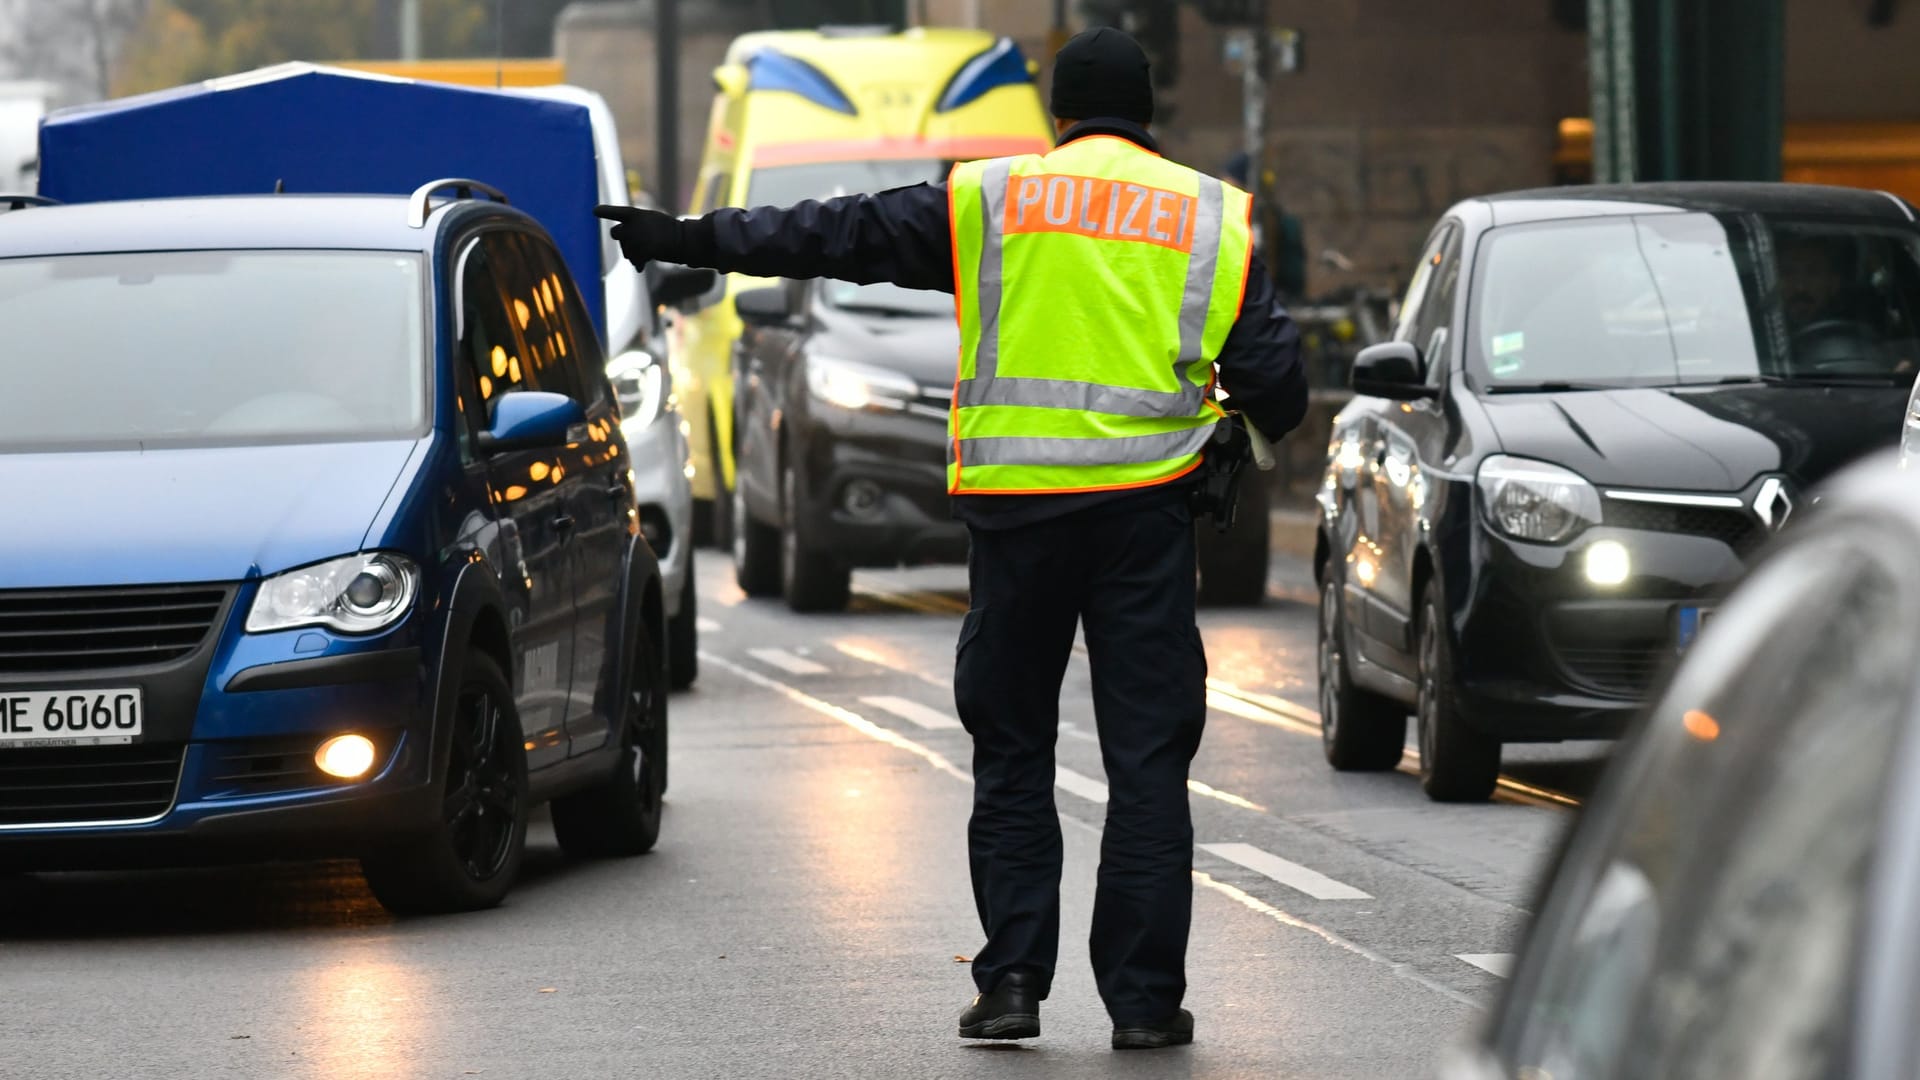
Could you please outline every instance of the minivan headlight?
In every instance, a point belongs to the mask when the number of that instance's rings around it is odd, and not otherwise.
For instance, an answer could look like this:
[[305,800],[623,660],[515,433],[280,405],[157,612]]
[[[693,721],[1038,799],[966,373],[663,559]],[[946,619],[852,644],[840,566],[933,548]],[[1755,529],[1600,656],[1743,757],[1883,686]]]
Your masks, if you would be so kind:
[[349,634],[376,632],[395,624],[409,611],[418,590],[419,569],[411,560],[397,554],[381,552],[351,555],[280,574],[263,581],[247,616],[246,632],[261,633],[307,626],[322,626]]
[[1482,461],[1476,479],[1489,520],[1500,533],[1517,540],[1544,543],[1562,543],[1601,521],[1600,494],[1582,477],[1568,469],[1540,461],[1495,454]]
[[669,381],[666,371],[650,353],[642,350],[631,350],[621,354],[607,365],[607,372],[620,405],[623,425],[636,425],[631,430],[640,430],[650,426],[661,413],[668,395]]

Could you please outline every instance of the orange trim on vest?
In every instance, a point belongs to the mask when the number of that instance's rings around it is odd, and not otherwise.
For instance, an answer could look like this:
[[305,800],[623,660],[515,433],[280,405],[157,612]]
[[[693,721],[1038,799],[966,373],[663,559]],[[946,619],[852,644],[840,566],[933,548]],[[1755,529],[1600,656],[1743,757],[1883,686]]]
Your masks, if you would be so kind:
[[1009,177],[1004,224],[1004,233],[1062,233],[1116,241],[1146,243],[1190,254],[1194,245],[1198,213],[1198,197],[1137,183],[1067,174],[1029,174]]
[[947,181],[950,245],[952,257],[956,325],[959,331],[959,343],[956,356],[956,369],[952,405],[949,410],[949,431],[954,459],[954,477],[952,488],[957,488],[961,469],[960,442],[958,427],[958,407],[966,350],[962,292],[963,288],[960,241],[957,228],[956,184],[952,181],[962,164],[957,163],[950,167]]

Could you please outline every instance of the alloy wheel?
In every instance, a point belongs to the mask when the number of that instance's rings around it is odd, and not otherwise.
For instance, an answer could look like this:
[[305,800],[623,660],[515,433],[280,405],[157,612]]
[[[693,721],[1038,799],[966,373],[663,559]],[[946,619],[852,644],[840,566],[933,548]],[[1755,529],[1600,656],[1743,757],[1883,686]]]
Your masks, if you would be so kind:
[[488,690],[473,690],[462,695],[459,705],[461,720],[452,749],[443,813],[455,855],[473,881],[484,881],[499,873],[508,859],[523,797],[514,779],[509,748],[502,743],[507,733],[500,707]]
[[1439,632],[1437,628],[1438,612],[1430,606],[1423,612],[1420,634],[1416,725],[1423,770],[1431,771],[1437,739],[1438,699]]
[[1338,614],[1338,585],[1330,578],[1322,587],[1318,648],[1319,696],[1323,744],[1330,749],[1334,745],[1340,719],[1339,696],[1336,681],[1344,670],[1343,657],[1340,648],[1340,629],[1336,621]]

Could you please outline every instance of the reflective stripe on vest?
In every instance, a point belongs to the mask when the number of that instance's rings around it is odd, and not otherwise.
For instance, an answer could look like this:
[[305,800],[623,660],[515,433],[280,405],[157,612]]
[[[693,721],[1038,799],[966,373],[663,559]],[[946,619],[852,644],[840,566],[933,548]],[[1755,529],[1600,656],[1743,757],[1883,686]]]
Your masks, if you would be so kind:
[[1165,483],[1195,468],[1220,412],[1211,401],[1211,369],[1243,299],[1251,242],[1247,194],[1119,139],[1091,136],[1046,154],[961,164],[950,175],[957,311],[963,340],[949,434],[949,490],[956,493],[1024,493],[1106,490]]

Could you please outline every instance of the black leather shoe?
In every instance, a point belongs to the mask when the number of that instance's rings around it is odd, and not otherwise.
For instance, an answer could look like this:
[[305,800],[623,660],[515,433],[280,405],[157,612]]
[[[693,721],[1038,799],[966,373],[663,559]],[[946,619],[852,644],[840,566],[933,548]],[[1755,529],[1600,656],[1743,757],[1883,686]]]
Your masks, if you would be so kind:
[[1039,1011],[1039,979],[1035,974],[1025,971],[1010,971],[1003,976],[992,992],[978,994],[959,1019],[959,1037],[967,1039],[1012,1040],[1038,1037],[1040,1033]]
[[1189,1044],[1193,1041],[1194,1019],[1189,1011],[1181,1009],[1173,1016],[1157,1022],[1145,1024],[1115,1025],[1112,1037],[1112,1049],[1119,1050],[1158,1049]]

